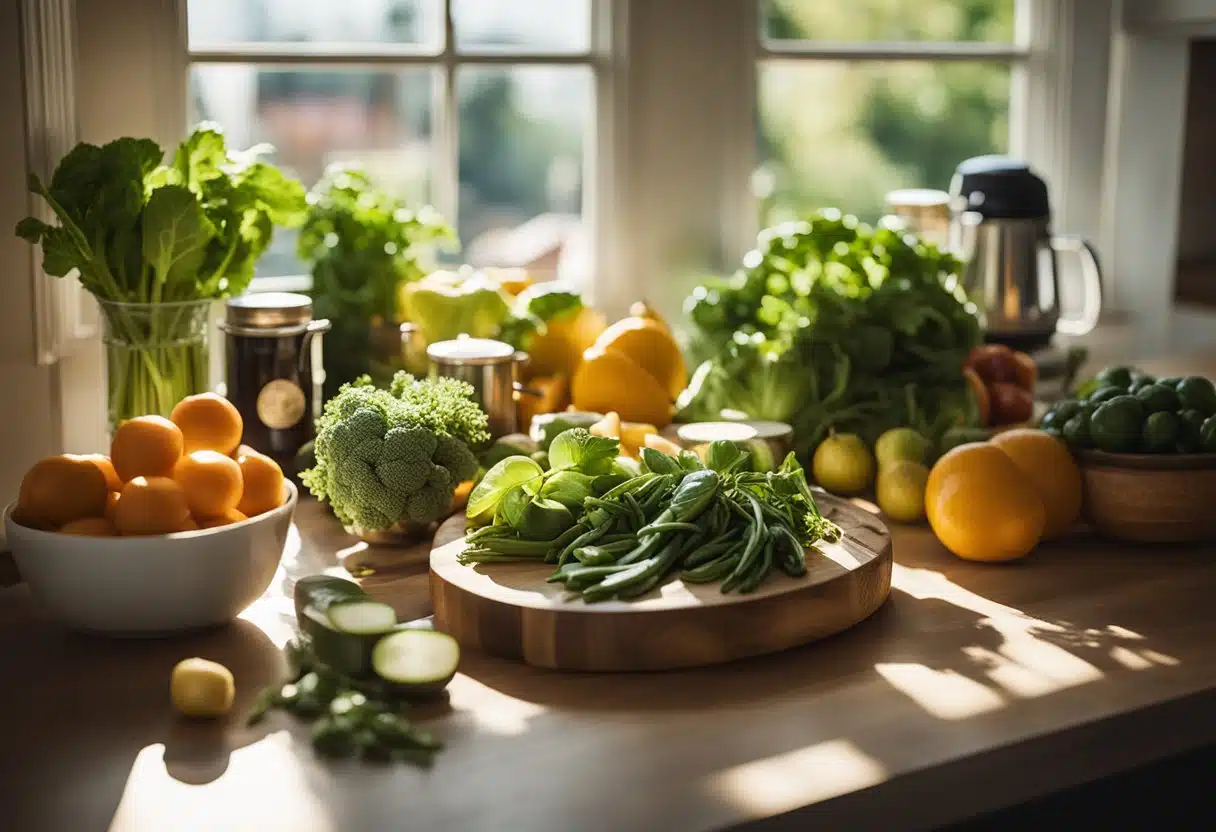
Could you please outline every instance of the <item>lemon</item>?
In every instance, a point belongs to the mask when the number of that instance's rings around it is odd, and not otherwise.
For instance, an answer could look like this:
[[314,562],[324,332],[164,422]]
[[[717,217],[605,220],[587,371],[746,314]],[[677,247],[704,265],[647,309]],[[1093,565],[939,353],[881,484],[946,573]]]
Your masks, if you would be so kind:
[[827,491],[840,494],[855,494],[865,491],[870,485],[874,476],[875,462],[869,449],[861,438],[853,434],[834,434],[822,442],[815,451],[812,461],[812,472],[817,483]]
[[901,461],[908,461],[923,464],[929,449],[929,441],[914,429],[907,427],[889,429],[881,435],[875,445],[875,455],[880,469],[890,464]]
[[925,493],[929,472],[927,468],[919,462],[906,460],[898,460],[880,467],[877,479],[876,497],[879,506],[886,515],[897,522],[914,523],[925,517]]

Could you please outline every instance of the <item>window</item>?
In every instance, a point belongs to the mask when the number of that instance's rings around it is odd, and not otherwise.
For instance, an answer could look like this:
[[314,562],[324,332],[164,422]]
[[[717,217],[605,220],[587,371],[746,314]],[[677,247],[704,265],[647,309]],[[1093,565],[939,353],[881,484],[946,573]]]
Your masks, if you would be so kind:
[[763,226],[823,206],[836,206],[872,221],[883,212],[886,193],[900,187],[947,189],[955,165],[967,157],[1009,151],[1011,86],[1029,50],[1015,42],[1015,18],[1023,4],[1010,0],[762,0],[757,95],[759,163],[752,184]]
[[[456,227],[463,245],[459,259],[476,265],[527,266],[540,280],[555,276],[588,251],[583,206],[594,121],[591,0],[341,0],[191,0],[188,4],[189,79],[187,104],[191,121],[212,120],[222,125],[237,147],[266,141],[276,148],[275,161],[311,187],[330,162],[356,160],[411,203],[435,205]],[[295,256],[295,235],[280,232],[259,267],[259,277],[299,274],[307,270]]]

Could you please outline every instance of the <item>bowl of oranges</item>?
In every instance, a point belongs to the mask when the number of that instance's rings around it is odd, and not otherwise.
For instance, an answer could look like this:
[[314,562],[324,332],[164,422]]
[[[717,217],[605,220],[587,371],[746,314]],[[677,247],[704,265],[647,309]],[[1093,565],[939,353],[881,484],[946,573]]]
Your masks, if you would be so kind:
[[124,421],[114,432],[109,454],[65,454],[41,459],[24,475],[18,500],[4,511],[8,542],[20,575],[51,616],[77,629],[123,635],[155,635],[203,628],[231,621],[267,589],[280,562],[298,495],[295,487],[272,459],[240,443],[244,427],[238,410],[222,396],[206,393],[184,398],[167,418],[149,415]]

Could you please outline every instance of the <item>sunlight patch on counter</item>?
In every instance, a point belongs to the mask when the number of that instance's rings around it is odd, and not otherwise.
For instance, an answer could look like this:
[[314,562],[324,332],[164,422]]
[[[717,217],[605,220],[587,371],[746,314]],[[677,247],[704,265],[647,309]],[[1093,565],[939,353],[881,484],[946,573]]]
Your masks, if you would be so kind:
[[849,741],[838,739],[735,766],[712,776],[707,787],[713,796],[753,816],[759,817],[787,811],[879,784],[886,779],[886,768]]
[[493,689],[463,674],[457,674],[447,688],[452,708],[468,714],[477,724],[479,728],[495,734],[507,736],[520,735],[526,731],[528,722],[533,718],[545,712],[545,707],[509,696]]
[[875,670],[891,685],[916,703],[928,713],[942,720],[958,720],[997,710],[1006,704],[1005,699],[992,689],[953,670],[937,670],[918,663],[880,663],[875,665]]
[[148,830],[172,830],[176,832],[235,832],[239,830],[290,829],[296,832],[333,832],[337,827],[319,798],[313,793],[287,731],[280,731],[244,748],[232,751],[226,770],[211,782],[199,786],[181,780],[166,767],[164,744],[147,745],[136,757],[110,827],[110,832],[144,832]]

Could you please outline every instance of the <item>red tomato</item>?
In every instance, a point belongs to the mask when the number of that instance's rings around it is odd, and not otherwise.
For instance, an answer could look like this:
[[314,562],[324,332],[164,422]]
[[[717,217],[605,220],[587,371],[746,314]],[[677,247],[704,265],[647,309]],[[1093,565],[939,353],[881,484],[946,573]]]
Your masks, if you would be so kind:
[[991,405],[989,392],[984,382],[975,371],[966,366],[963,370],[963,375],[975,400],[979,412],[980,426],[986,426],[990,424],[990,413]]
[[997,382],[989,385],[991,405],[991,424],[996,425],[1016,424],[1029,421],[1033,414],[1033,398],[1031,392],[1014,383],[1004,382]]
[[1033,393],[1038,377],[1037,364],[1033,358],[1026,353],[1018,351],[1014,353],[1017,375],[1015,381],[1020,387]]
[[972,369],[988,384],[999,382],[1015,382],[1018,377],[1018,363],[1013,350],[1003,344],[984,344],[973,349],[965,364]]

